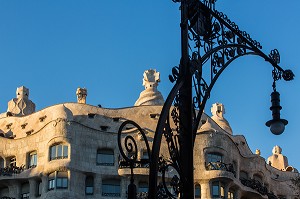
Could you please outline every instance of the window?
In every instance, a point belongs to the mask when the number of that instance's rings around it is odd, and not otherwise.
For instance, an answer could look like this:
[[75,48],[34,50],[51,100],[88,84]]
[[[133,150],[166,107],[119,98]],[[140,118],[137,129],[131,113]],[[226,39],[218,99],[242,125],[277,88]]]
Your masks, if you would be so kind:
[[231,190],[231,188],[228,192],[228,199],[234,199],[235,198],[235,194],[234,190]]
[[22,194],[21,195],[21,199],[29,199],[29,193],[24,193]]
[[143,151],[142,154],[142,159],[149,159],[149,156],[147,151]]
[[225,194],[224,191],[224,187],[221,182],[217,181],[216,181],[212,183],[212,195],[213,197],[224,198]]
[[148,192],[148,183],[144,182],[140,182],[139,184],[138,191],[140,193],[144,193]]
[[34,151],[28,154],[28,168],[33,168],[37,166],[37,151]]
[[149,155],[147,151],[145,150],[143,150],[141,156],[140,163],[140,167],[143,168],[149,168],[150,164],[149,163]]
[[200,199],[201,197],[201,186],[198,184],[196,184],[195,187],[195,197],[196,199]]
[[67,189],[68,187],[68,172],[64,171],[65,172],[57,172],[56,181],[56,188],[59,189]]
[[4,168],[4,160],[1,156],[0,159],[0,168]]
[[109,149],[98,149],[97,152],[97,160],[96,160],[98,165],[111,166],[115,165],[114,164],[114,154],[113,150]]
[[94,180],[93,176],[87,176],[85,182],[85,194],[88,195],[93,195],[94,191]]
[[37,180],[36,189],[36,197],[38,197],[42,195],[42,182],[40,179],[38,182]]
[[23,185],[22,183],[21,192],[21,199],[29,199],[29,192],[30,188],[29,183],[24,183]]
[[119,197],[121,196],[120,192],[121,194],[120,185],[120,181],[118,180],[103,180],[102,183],[102,196],[113,197]]
[[48,190],[54,190],[55,188],[55,172],[54,172],[50,174],[49,173],[48,180]]
[[60,144],[58,145],[54,145],[50,147],[50,161],[52,160],[59,159],[63,159],[68,158],[68,147],[69,146]]
[[68,172],[66,171],[59,172],[57,171],[50,174],[49,173],[48,180],[48,190],[60,189],[67,189],[68,187]]
[[207,162],[223,162],[223,156],[221,154],[215,153],[208,153],[207,156]]
[[9,194],[9,188],[4,185],[4,187],[1,187],[0,190],[0,196],[8,196]]

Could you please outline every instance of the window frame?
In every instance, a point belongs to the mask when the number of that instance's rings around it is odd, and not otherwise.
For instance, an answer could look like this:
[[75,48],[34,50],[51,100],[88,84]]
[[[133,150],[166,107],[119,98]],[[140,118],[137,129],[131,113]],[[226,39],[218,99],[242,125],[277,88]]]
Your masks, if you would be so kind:
[[[195,194],[194,198],[195,196],[195,199],[200,199],[201,197],[201,186],[198,182],[196,185],[195,183]],[[199,186],[199,189],[197,190],[199,190],[199,195],[196,195],[197,194],[198,194],[197,192],[196,194],[196,191]]]
[[[94,193],[94,177],[90,175],[88,176],[86,176],[85,183],[85,195],[93,195]],[[91,188],[92,191],[90,192],[86,191],[89,189],[87,188]]]
[[5,159],[4,158],[0,156],[0,168],[5,168]]
[[[37,151],[36,150],[34,151],[29,152],[27,158],[28,156],[28,169],[33,168],[35,168],[37,165],[37,160],[38,162],[37,157],[38,159],[37,155]],[[32,158],[33,156],[33,160]]]
[[146,182],[139,182],[138,187],[138,188],[137,192],[140,193],[144,193],[148,192],[149,188],[149,184]]
[[210,152],[208,153],[207,153],[206,157],[207,163],[211,162],[215,163],[216,162],[222,162],[222,163],[224,162],[224,158],[223,154],[216,152]]
[[[68,187],[68,172],[66,171],[57,171],[56,174],[56,189],[67,189]],[[61,183],[60,185],[58,184]]]
[[42,190],[43,192],[42,188],[43,190],[42,181],[43,180],[37,180],[36,183],[36,192],[35,196],[38,197],[40,197],[42,194]]
[[58,144],[54,144],[49,147],[49,161],[60,159],[68,159],[69,155],[69,145],[61,143],[56,143]]
[[68,171],[54,171],[48,175],[48,191],[60,189],[68,189],[69,185],[69,180],[68,175],[69,177]]
[[[213,181],[211,184],[211,193],[213,198],[225,198],[225,188],[224,184],[220,181]],[[215,194],[215,190],[214,187],[217,187],[217,191],[218,195]]]
[[228,199],[235,199],[235,190],[231,189],[229,189],[227,196]]
[[55,188],[56,182],[55,177],[56,179],[55,175],[56,177],[56,171],[53,172],[48,175],[48,191],[56,189]]
[[29,192],[27,193],[21,193],[21,199],[29,199],[30,197],[29,198],[30,194]]
[[[121,184],[120,180],[112,179],[104,179],[102,182],[102,187],[101,185],[102,191],[101,195],[105,197],[121,197]],[[104,192],[104,191],[109,188],[104,186],[111,186],[114,191],[112,192]]]
[[104,166],[114,166],[115,164],[115,154],[113,149],[105,148],[99,148],[101,149],[97,149],[96,162],[97,165]]
[[30,191],[30,186],[28,181],[27,183],[23,183],[21,186],[21,199],[29,199]]

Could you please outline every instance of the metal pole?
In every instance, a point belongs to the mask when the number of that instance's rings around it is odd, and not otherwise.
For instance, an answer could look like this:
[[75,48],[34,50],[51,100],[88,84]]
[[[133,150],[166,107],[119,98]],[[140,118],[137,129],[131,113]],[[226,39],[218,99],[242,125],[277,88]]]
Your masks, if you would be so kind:
[[189,199],[194,198],[194,177],[193,154],[193,149],[192,116],[192,76],[189,65],[189,59],[188,36],[188,0],[181,0],[181,44],[182,52],[181,63],[179,69],[179,77],[184,79],[183,85],[179,91],[179,116],[180,122],[179,127],[180,157],[181,173],[182,171],[181,179],[183,183],[180,198],[183,199]]

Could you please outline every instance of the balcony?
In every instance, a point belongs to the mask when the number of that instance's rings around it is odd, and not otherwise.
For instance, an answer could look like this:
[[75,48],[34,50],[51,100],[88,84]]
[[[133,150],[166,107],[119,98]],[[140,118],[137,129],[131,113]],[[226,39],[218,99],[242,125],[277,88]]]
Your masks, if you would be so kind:
[[[147,159],[142,159],[138,161],[137,160],[134,164],[133,162],[133,167],[135,168],[135,172],[133,172],[137,175],[148,175],[149,171],[149,165],[150,167],[149,160]],[[130,166],[131,166],[129,162],[127,162],[123,159],[120,158],[118,164],[119,162],[119,169],[118,171],[119,175],[130,175],[131,173]]]
[[[249,179],[241,178],[240,180],[243,185],[249,187],[263,195],[273,195],[270,193],[268,193],[268,189],[264,186],[263,185],[262,183],[257,180],[253,179]],[[275,197],[277,198],[276,195]]]
[[[141,160],[134,163],[133,167],[136,168],[149,168],[149,160],[147,159],[141,159]],[[119,162],[119,169],[128,168],[130,168],[130,166],[129,162],[124,161],[126,160],[120,159]]]
[[11,176],[17,174],[19,174],[25,170],[25,165],[23,165],[19,167],[15,166],[9,166],[4,168],[0,168],[0,176]]
[[148,192],[138,192],[137,195],[137,199],[148,199]]
[[235,177],[236,175],[236,174],[232,163],[227,164],[222,162],[218,162],[220,161],[216,162],[208,162],[206,165],[206,170],[219,170],[226,171],[230,172],[234,174]]

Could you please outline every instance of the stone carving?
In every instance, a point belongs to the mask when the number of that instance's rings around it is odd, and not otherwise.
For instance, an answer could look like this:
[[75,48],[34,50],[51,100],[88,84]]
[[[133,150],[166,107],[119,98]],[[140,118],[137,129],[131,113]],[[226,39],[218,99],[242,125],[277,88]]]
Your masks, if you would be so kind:
[[224,117],[225,112],[225,108],[223,104],[219,103],[216,103],[212,105],[211,112],[213,116],[211,118],[223,129],[228,133],[232,135],[232,130],[228,122]]
[[6,115],[11,116],[21,116],[28,115],[35,112],[35,104],[30,100],[29,99],[29,89],[23,86],[17,88],[16,94],[16,98],[14,98],[10,101],[8,103],[8,108],[7,110],[8,114]]
[[140,97],[138,99],[135,103],[135,106],[146,105],[162,105],[164,104],[164,100],[162,95],[157,89],[158,84],[160,81],[160,73],[155,70],[151,69],[144,71],[143,80],[143,85],[145,88],[145,90],[140,93]]
[[258,149],[256,149],[255,154],[259,156],[261,155],[261,151]]
[[273,155],[272,155],[267,159],[267,163],[272,166],[280,170],[285,171],[285,170],[288,166],[288,160],[286,156],[282,155],[282,149],[278,146],[277,145],[275,146],[274,147],[272,151]]
[[86,104],[87,90],[86,88],[80,88],[78,87],[76,91],[77,99],[77,103],[79,103]]

